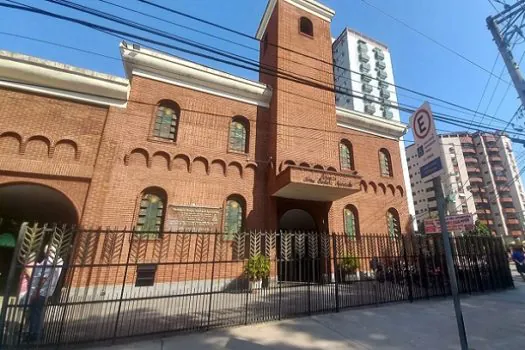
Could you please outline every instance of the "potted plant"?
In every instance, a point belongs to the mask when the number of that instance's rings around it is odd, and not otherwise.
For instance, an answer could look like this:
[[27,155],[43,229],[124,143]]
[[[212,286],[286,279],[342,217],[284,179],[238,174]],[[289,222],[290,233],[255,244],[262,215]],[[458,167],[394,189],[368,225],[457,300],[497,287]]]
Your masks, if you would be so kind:
[[359,268],[359,261],[357,257],[351,256],[346,256],[341,259],[339,266],[344,281],[351,281],[356,279],[355,274],[356,273],[358,268]]
[[269,277],[270,271],[270,259],[258,253],[257,255],[250,257],[245,267],[245,273],[249,280],[250,284],[250,289],[252,292],[262,288],[262,279]]

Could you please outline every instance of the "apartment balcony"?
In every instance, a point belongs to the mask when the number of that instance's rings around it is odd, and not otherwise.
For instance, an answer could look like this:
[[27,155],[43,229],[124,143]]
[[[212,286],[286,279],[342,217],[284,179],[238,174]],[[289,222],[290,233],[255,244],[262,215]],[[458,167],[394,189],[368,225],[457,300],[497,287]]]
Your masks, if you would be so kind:
[[488,146],[487,148],[487,152],[492,153],[499,153],[499,148],[494,146],[490,147],[492,146]]
[[483,183],[483,179],[481,177],[473,176],[474,177],[470,177],[469,179],[471,183]]
[[489,160],[492,161],[497,162],[501,162],[502,160],[502,158],[498,155],[489,155]]
[[518,237],[522,235],[524,233],[520,230],[513,230],[510,232],[513,237]]
[[508,192],[510,191],[510,187],[503,185],[498,185],[497,187],[498,191],[503,192]]
[[465,158],[464,156],[465,163],[468,164],[476,164],[477,166],[478,162],[477,158],[472,157],[470,156],[466,156]]
[[474,197],[474,202],[477,204],[484,203],[488,203],[488,199],[478,197]]
[[481,173],[481,170],[479,168],[475,167],[467,166],[467,172],[470,173]]
[[487,220],[479,219],[480,222],[485,224],[488,225],[493,225],[494,223],[494,221],[492,220]]
[[496,139],[494,135],[484,135],[483,137],[485,141],[485,142],[489,143],[490,142],[496,142]]
[[502,165],[498,164],[494,165],[492,167],[493,172],[494,171],[504,171],[506,170]]
[[462,147],[463,154],[465,154],[467,158],[468,156],[469,155],[476,155],[476,150],[473,148],[468,148],[464,147],[463,149]]
[[519,225],[520,223],[519,219],[513,218],[507,218],[506,221],[507,224],[510,225]]
[[511,203],[513,202],[512,198],[506,197],[501,197],[500,200],[501,203]]
[[506,176],[494,176],[494,180],[497,182],[507,182],[508,180]]
[[513,207],[508,207],[503,208],[504,213],[516,213],[516,209]]

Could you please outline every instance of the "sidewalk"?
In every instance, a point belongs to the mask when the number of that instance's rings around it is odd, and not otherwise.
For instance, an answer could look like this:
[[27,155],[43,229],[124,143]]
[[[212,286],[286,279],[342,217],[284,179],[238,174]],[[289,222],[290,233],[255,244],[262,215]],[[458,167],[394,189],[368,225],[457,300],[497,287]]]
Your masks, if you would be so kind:
[[[221,329],[208,332],[177,336],[108,347],[89,348],[94,349],[121,350],[127,349],[140,350],[160,350],[183,349],[208,350],[217,349],[237,350],[310,349],[392,350],[399,349],[460,349],[452,302],[449,298],[411,303],[403,303],[358,309],[351,309],[343,312],[226,329]],[[462,298],[462,305],[470,348],[477,350],[521,348],[525,342],[525,284],[521,279],[515,278],[516,290]]]

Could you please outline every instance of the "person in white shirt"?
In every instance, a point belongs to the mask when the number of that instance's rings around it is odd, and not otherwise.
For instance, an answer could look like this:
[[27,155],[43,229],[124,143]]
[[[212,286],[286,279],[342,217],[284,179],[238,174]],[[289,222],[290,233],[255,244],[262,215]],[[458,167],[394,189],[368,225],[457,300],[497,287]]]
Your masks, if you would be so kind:
[[31,283],[28,293],[29,303],[29,341],[35,341],[39,339],[45,314],[45,305],[47,298],[53,295],[62,271],[63,263],[62,259],[57,256],[56,248],[51,245],[47,245],[44,250],[45,254],[45,258],[40,262],[35,265]]

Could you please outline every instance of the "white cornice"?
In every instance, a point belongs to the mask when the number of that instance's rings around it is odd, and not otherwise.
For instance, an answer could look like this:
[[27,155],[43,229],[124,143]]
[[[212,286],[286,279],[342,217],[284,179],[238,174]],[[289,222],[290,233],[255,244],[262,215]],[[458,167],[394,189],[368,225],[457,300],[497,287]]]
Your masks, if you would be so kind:
[[[323,5],[317,1],[311,0],[283,0],[288,3],[299,8],[324,20],[330,22],[335,14],[335,11]],[[261,19],[259,27],[256,33],[256,38],[261,40],[263,36],[267,26],[278,0],[269,0],[265,11]]]
[[127,76],[131,79],[132,75],[140,76],[170,84],[176,85],[230,99],[269,108],[272,93],[271,88],[264,84],[238,77],[169,55],[164,54],[151,50],[132,46],[122,42],[120,48]]
[[347,109],[336,107],[337,125],[346,128],[352,129],[366,133],[386,138],[398,140],[402,136],[404,135],[407,129],[407,125],[403,123],[373,116]]
[[0,86],[8,88],[31,92],[100,105],[109,106],[125,107],[129,90],[129,83],[127,79],[95,72],[59,63],[25,55],[13,53],[6,51],[0,51]]

